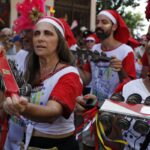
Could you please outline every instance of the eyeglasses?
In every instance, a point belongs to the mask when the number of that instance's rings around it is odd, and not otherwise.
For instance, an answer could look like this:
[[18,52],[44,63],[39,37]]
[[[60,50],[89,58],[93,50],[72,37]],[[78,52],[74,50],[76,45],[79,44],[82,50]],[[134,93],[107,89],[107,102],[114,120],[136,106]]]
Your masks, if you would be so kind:
[[13,36],[10,34],[0,34],[0,38],[7,38]]
[[96,41],[90,40],[86,40],[86,43],[94,43]]

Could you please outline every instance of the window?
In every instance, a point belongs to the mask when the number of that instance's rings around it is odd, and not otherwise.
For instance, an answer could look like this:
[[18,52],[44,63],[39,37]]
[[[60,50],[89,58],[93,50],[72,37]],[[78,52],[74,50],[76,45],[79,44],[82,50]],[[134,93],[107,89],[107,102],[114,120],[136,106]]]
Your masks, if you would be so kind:
[[86,26],[88,29],[90,25],[90,10],[91,0],[56,0],[54,3],[55,6],[54,7],[56,11],[55,14],[56,17],[61,18],[59,17],[64,18],[67,14],[68,19],[68,23],[70,24],[74,21],[72,20],[76,20],[78,21],[79,29],[82,26]]
[[0,0],[0,29],[4,28],[5,27],[9,27],[10,25],[10,0]]

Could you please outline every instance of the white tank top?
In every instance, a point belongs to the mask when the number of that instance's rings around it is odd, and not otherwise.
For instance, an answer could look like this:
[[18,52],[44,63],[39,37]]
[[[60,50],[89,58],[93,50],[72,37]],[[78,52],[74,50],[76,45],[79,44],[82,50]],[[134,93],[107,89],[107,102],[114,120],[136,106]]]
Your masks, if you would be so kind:
[[[55,86],[60,78],[66,74],[69,73],[75,73],[79,75],[79,74],[76,68],[71,66],[69,66],[59,71],[51,77],[43,81],[42,85],[33,89],[31,96],[31,102],[34,103],[41,105],[46,105],[48,101],[52,91]],[[57,120],[50,124],[51,123],[40,123],[34,122],[32,121],[33,126],[34,124],[34,129],[40,131],[40,132],[49,134],[54,135],[59,135],[68,133],[74,131],[75,127],[74,126],[74,114],[72,113],[68,119],[67,119],[62,116],[60,116]]]

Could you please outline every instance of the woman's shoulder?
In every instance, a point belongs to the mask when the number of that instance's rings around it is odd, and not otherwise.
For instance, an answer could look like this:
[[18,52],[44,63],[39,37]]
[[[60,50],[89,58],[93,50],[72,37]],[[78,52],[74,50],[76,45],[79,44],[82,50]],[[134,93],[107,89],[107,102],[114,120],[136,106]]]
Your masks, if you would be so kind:
[[58,68],[58,71],[69,73],[74,73],[79,74],[78,69],[74,66],[63,64],[59,67],[61,68]]
[[67,65],[65,66],[58,71],[56,72],[56,76],[61,76],[61,79],[69,78],[72,79],[76,78],[76,79],[80,80],[81,84],[82,82],[82,80],[81,79],[77,68],[73,66]]

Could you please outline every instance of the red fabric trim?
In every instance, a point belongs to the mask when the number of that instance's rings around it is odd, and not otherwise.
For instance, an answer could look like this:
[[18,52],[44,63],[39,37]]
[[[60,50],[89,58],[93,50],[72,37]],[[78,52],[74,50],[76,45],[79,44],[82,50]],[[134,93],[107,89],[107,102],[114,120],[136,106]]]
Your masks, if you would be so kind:
[[117,22],[118,27],[117,28],[115,34],[114,32],[114,37],[116,40],[121,42],[122,43],[127,43],[128,39],[129,39],[130,35],[128,28],[125,22],[121,16],[117,11],[113,10],[105,10],[112,14],[115,18]]
[[122,61],[124,72],[125,70],[128,75],[128,78],[125,78],[117,87],[114,92],[115,93],[121,92],[123,88],[123,86],[127,83],[132,79],[135,79],[136,77],[136,73],[134,60],[134,56],[133,52],[130,52],[123,61],[123,63]]
[[64,112],[63,116],[66,118],[68,118],[73,111],[75,107],[76,103],[76,97],[81,95],[82,94],[83,86],[81,82],[80,83],[79,75],[78,75],[74,73],[69,73],[60,78],[58,82],[55,86],[51,93],[50,98],[50,99],[58,101],[61,105],[62,104],[64,108]]
[[87,63],[83,65],[82,68],[83,70],[88,72],[91,73],[91,70],[90,63]]
[[137,47],[141,45],[139,41],[138,41],[132,37],[131,36],[128,40],[127,45],[131,46],[133,49],[133,50]]
[[134,60],[134,56],[133,52],[129,52],[127,56],[125,58],[122,63],[123,67],[123,69],[127,72],[128,76],[132,78],[133,79],[137,78],[136,77],[136,72]]
[[5,143],[8,130],[8,121],[7,116],[1,126],[2,130],[1,135],[0,148],[0,150],[2,150],[4,146]]
[[142,58],[141,59],[143,66],[149,66],[147,54],[145,51],[144,54]]
[[81,69],[88,72],[92,72],[91,71],[90,63],[89,62],[83,63],[85,64],[80,64],[80,63],[79,59],[77,62],[77,67],[79,68],[83,68]]
[[147,3],[145,14],[146,15],[146,19],[149,20],[150,18],[150,0],[148,0]]
[[69,48],[73,45],[77,43],[77,42],[71,29],[70,28],[69,24],[62,18],[59,18],[59,19],[62,23],[64,25],[65,31],[65,38],[67,42]]
[[55,71],[55,72],[50,73],[44,78],[39,81],[42,82],[47,79],[54,75],[55,74],[59,71],[69,66],[70,65],[67,65],[63,66],[63,67],[56,70]]
[[125,79],[124,78],[123,82],[120,83],[115,90],[114,93],[118,93],[122,91],[123,90],[123,86],[130,81],[132,80],[129,78]]
[[92,120],[96,115],[99,111],[99,108],[98,103],[91,109],[90,109],[83,113],[82,118],[83,116],[83,120],[84,119],[82,124],[76,128],[75,133],[77,133],[82,130],[85,125],[90,121],[92,121]]

